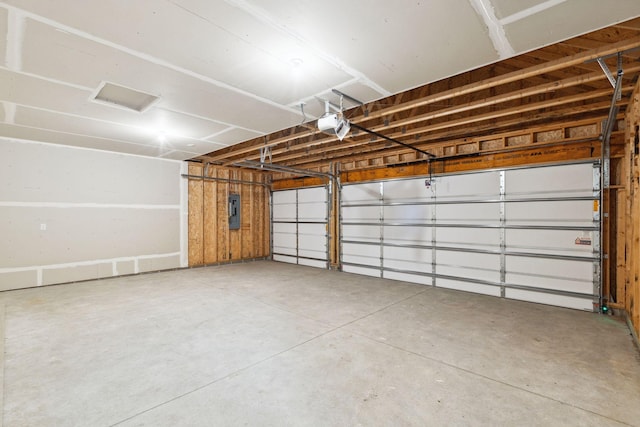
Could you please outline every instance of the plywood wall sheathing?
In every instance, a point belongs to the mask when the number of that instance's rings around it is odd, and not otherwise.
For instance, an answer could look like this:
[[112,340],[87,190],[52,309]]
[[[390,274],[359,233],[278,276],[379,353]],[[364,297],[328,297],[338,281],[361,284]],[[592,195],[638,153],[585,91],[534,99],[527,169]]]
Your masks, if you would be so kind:
[[[209,264],[218,262],[217,251],[218,238],[216,225],[218,222],[218,202],[217,197],[219,186],[224,184],[217,181],[213,181],[203,180],[204,194],[203,200],[204,234],[204,263]],[[207,177],[217,178],[217,170],[210,166],[207,171]]]
[[[218,249],[218,262],[230,261],[231,257],[229,243],[228,209],[229,184],[220,181],[221,184],[217,193],[218,219],[217,223],[215,225],[217,231]],[[218,178],[229,179],[230,177],[230,171],[227,169],[218,169]]]
[[[268,187],[250,184],[254,182],[266,183],[266,174],[261,172],[245,171],[208,165],[206,176],[217,180],[204,180],[196,177],[203,177],[204,169],[201,164],[190,164],[188,173],[194,177],[189,179],[189,266],[195,266],[266,257],[270,252],[269,206]],[[239,194],[241,202],[241,227],[237,230],[229,230],[228,219],[228,197],[230,193]],[[247,182],[246,183],[234,182],[234,180]]]
[[[188,262],[190,266],[202,265],[204,261],[203,223],[204,219],[203,212],[203,180],[189,180],[188,185]],[[189,175],[201,176],[202,172],[202,165],[196,164],[190,164],[188,168]]]
[[[242,257],[242,241],[241,237],[242,229],[230,230],[227,227],[227,231],[229,236],[229,258],[232,260],[240,260]],[[229,194],[236,194],[240,195],[240,203],[242,204],[243,197],[242,190],[242,185],[239,183],[231,181],[229,185]],[[231,180],[239,180],[240,178],[241,170],[233,169],[229,171]],[[241,207],[241,219],[245,214],[242,210],[242,206]]]
[[640,79],[636,84],[627,113],[625,121],[625,136],[626,146],[624,164],[623,168],[626,181],[625,199],[626,203],[625,210],[625,261],[626,267],[624,271],[625,279],[624,300],[618,302],[624,302],[624,307],[635,329],[636,335],[640,335],[640,187],[639,183],[640,177],[640,135],[638,135],[640,126]]
[[[253,258],[255,249],[252,237],[252,219],[254,214],[253,203],[254,193],[251,185],[245,184],[240,184],[241,190],[240,192],[241,196],[241,224],[240,229],[241,249],[240,258],[244,259]],[[250,181],[252,176],[251,172],[246,172],[240,171],[240,179],[244,181]]]
[[616,233],[615,240],[617,249],[616,252],[616,302],[624,308],[624,301],[626,300],[625,271],[625,253],[626,231],[626,201],[627,197],[625,189],[621,189],[616,192],[617,200],[617,209],[615,223],[616,221]]

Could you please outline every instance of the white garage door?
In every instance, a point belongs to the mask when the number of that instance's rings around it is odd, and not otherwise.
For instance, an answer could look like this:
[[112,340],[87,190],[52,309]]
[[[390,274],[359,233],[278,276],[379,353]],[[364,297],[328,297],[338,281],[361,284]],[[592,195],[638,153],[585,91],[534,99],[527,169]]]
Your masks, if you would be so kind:
[[598,301],[600,273],[599,222],[599,169],[590,163],[440,176],[430,180],[425,178],[349,185],[342,188],[342,261],[344,271],[543,303],[593,311],[593,303]]
[[327,190],[324,186],[294,190],[274,191],[272,195],[272,252],[274,260],[279,261],[323,268],[328,268],[328,238],[327,231],[328,205]]

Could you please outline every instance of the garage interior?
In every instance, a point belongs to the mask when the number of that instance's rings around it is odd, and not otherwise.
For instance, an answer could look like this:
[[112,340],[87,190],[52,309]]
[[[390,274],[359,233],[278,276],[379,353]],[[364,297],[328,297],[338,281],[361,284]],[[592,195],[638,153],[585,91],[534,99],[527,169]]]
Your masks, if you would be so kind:
[[2,425],[154,425],[551,425],[640,425],[640,79],[640,5],[637,1],[521,0],[466,0],[426,2],[287,2],[181,0],[137,3],[45,2],[0,1],[0,27],[5,34],[0,51],[0,219],[0,334]]

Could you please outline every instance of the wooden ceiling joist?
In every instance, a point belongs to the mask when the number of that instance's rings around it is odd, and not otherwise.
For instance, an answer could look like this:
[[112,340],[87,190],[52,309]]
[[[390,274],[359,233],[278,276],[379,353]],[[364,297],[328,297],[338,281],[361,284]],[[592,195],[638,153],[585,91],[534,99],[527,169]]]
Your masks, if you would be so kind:
[[[424,126],[410,130],[386,132],[388,136],[410,144],[415,145],[415,141],[407,140],[407,138],[417,135],[472,124],[483,121],[524,113],[531,111],[544,109],[562,105],[610,96],[612,91],[610,87],[594,91],[558,98],[554,98],[544,101],[522,105],[506,109],[501,109],[481,114],[471,115],[465,117]],[[294,149],[298,150],[306,148],[312,145],[318,145],[320,141],[307,141],[288,148],[283,148],[275,150],[272,149],[272,155],[276,155]],[[362,144],[364,140],[353,138],[341,144],[341,148],[345,148],[354,147]],[[303,161],[309,159],[308,153],[299,151],[297,154],[304,157]],[[631,91],[633,87],[629,85],[622,88],[624,94]],[[322,142],[330,141],[338,142],[333,138],[323,138]],[[372,128],[375,130],[385,128],[381,126]],[[605,102],[605,108],[609,107],[610,102]],[[278,157],[278,162],[282,162],[283,158]],[[395,123],[392,127],[397,128]],[[323,149],[330,149],[328,146]],[[318,149],[323,150],[322,146]]]
[[[605,75],[594,60],[600,57],[626,52],[622,55],[624,75],[623,98],[618,105],[624,110],[631,89],[640,72],[640,50],[629,50],[640,47],[640,18],[601,30],[439,81],[399,94],[347,110],[345,114],[351,122],[421,150],[433,152],[439,147],[455,139],[480,137],[489,133],[568,120],[572,118],[576,120],[606,116],[613,91]],[[240,161],[260,159],[259,150],[269,146],[274,163],[295,167],[303,165],[307,168],[326,169],[330,162],[376,159],[382,156],[403,156],[409,159],[410,148],[397,147],[363,132],[352,132],[344,141],[338,141],[336,137],[319,132],[312,122],[298,126],[216,151],[195,159],[218,164],[231,165]],[[607,59],[607,64],[615,68],[615,57]],[[417,152],[414,157],[419,160],[425,156]]]

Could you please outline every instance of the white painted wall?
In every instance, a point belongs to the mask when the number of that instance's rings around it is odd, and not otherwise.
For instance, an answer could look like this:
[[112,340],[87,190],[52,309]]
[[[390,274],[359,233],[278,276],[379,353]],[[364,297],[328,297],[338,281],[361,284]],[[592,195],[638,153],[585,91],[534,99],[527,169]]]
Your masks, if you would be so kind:
[[0,138],[0,290],[13,289],[174,268],[186,266],[186,187],[180,175],[184,166],[181,162],[39,143],[30,143]]

